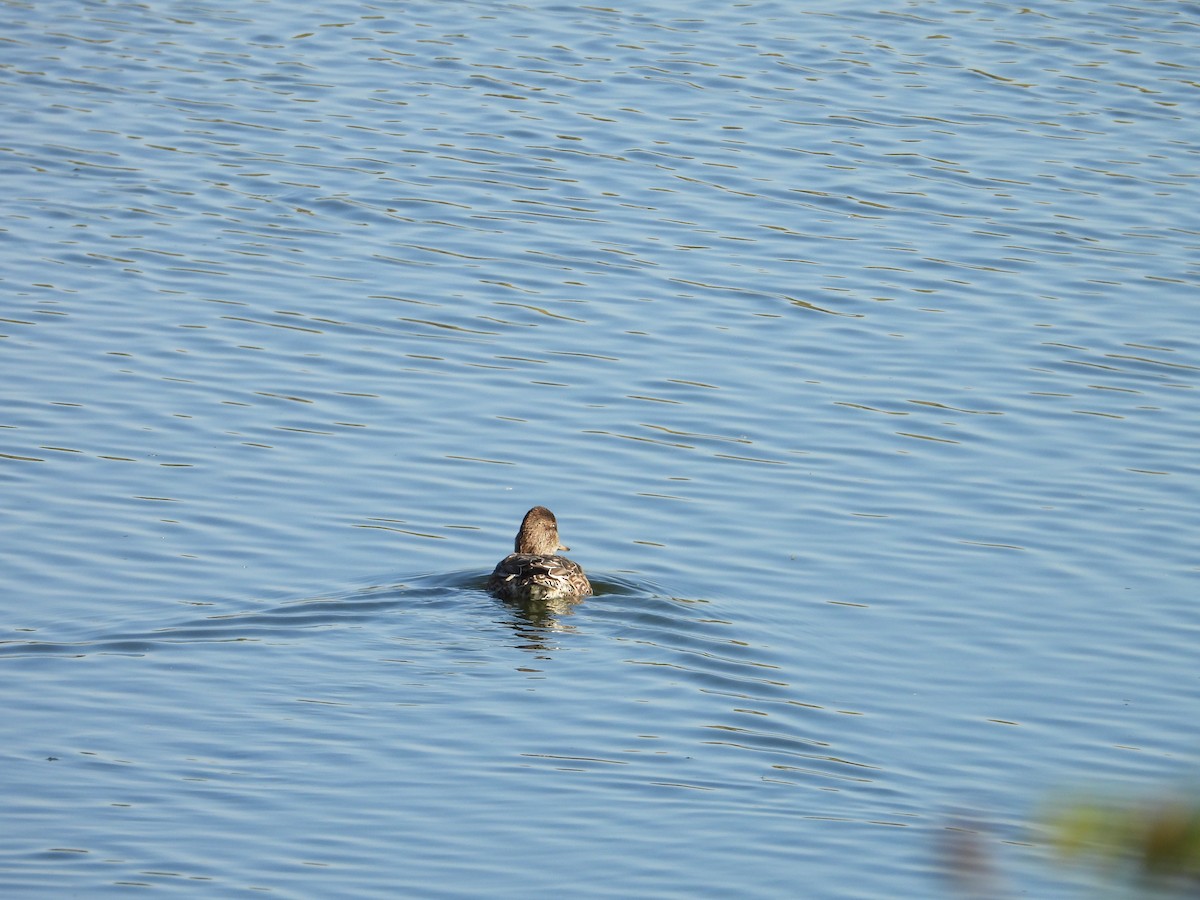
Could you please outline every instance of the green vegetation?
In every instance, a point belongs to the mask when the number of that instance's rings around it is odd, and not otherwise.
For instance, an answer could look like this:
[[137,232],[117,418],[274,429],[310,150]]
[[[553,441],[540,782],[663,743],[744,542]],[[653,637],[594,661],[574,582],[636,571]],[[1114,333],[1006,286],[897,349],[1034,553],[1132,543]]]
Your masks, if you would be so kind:
[[1097,801],[1093,799],[1069,800],[1057,804],[1056,810],[1048,819],[1057,846],[1065,858],[1091,861],[1102,868],[1108,878],[1125,882],[1141,896],[1194,897],[1200,890],[1200,798],[1181,794],[1149,801]]

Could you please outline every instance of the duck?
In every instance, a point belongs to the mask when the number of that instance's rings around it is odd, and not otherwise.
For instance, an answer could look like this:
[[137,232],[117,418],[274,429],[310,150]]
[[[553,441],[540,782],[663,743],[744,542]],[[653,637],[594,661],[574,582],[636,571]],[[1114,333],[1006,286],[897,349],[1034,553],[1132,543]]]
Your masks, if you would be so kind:
[[541,601],[584,597],[594,593],[582,566],[557,552],[571,550],[560,542],[556,517],[545,506],[534,506],[524,516],[514,542],[514,551],[499,562],[488,579],[487,590],[499,598],[518,602]]

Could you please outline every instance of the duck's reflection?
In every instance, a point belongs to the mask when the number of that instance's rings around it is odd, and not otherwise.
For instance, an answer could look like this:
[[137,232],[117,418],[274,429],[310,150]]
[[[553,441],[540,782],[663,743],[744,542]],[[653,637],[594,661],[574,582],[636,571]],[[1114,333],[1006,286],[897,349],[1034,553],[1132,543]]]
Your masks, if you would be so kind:
[[577,633],[578,629],[571,623],[562,621],[563,617],[571,616],[585,598],[579,597],[562,597],[549,599],[503,600],[503,605],[512,615],[507,624],[512,628],[519,641],[516,645],[519,649],[545,653],[554,648],[556,637],[564,634]]

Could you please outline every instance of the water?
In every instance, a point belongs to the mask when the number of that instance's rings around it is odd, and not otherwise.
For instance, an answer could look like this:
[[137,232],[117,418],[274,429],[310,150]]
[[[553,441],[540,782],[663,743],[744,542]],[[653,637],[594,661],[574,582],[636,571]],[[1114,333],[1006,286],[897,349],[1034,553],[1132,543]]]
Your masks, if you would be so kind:
[[[1037,814],[1064,787],[1151,793],[1195,776],[1198,479],[1196,8],[1182,5],[1061,2],[1050,7],[756,3],[629,10],[537,4],[337,5],[315,12],[269,1],[248,6],[4,3],[0,161],[0,434],[4,835],[0,879],[6,896],[94,896],[146,885],[183,895],[373,896],[954,897],[939,850],[950,827],[968,822],[1011,893],[1050,898],[1094,895],[1085,875],[1053,864]],[[480,590],[526,508],[550,505],[598,595],[557,614],[511,609]]]

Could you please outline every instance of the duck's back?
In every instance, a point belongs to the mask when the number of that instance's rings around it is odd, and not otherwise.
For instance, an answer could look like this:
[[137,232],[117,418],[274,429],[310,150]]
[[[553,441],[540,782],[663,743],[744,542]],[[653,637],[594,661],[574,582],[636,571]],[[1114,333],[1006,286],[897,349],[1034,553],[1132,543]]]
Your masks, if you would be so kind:
[[586,596],[592,594],[592,588],[582,568],[575,562],[564,556],[513,553],[501,560],[489,578],[487,585],[488,591],[504,599],[521,600],[537,599],[541,600],[572,596]]

